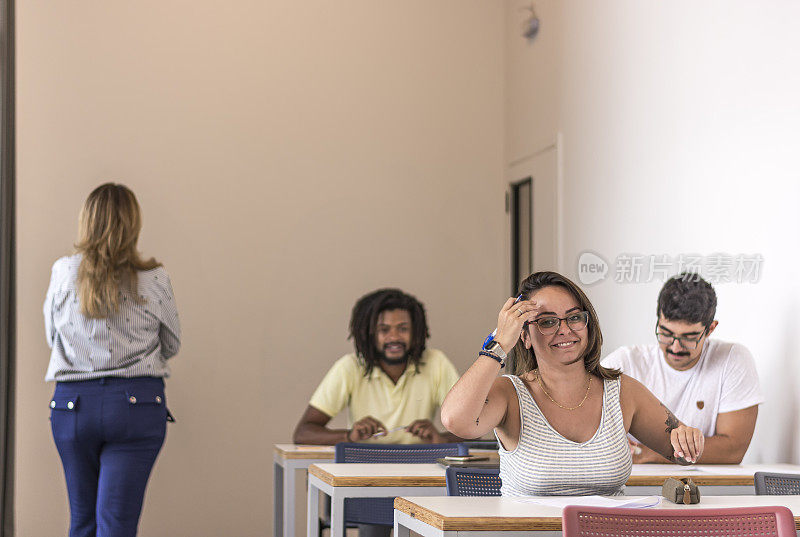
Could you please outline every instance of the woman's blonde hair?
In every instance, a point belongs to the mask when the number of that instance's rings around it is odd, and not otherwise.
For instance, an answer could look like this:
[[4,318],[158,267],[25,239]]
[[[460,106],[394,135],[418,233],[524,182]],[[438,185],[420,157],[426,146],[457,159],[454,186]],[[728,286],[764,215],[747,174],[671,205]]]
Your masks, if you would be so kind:
[[79,219],[79,236],[75,248],[82,256],[77,276],[78,290],[82,313],[89,318],[105,318],[119,310],[120,296],[124,293],[130,294],[135,301],[141,302],[137,290],[137,271],[152,269],[162,265],[154,259],[142,260],[136,248],[141,226],[140,209],[134,194],[122,184],[105,183],[91,192],[82,208]]

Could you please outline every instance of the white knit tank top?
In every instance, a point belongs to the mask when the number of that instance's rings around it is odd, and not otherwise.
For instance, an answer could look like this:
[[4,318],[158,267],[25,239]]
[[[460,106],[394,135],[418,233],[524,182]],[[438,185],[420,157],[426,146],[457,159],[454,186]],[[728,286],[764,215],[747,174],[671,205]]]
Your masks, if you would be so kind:
[[520,405],[521,426],[519,443],[513,451],[508,451],[500,447],[500,475],[502,482],[501,492],[503,496],[548,495],[615,495],[623,493],[624,486],[631,473],[632,459],[624,425],[620,402],[620,378],[604,381],[602,416],[598,430],[591,439],[582,444],[566,439],[549,424],[522,380],[518,376],[504,375],[513,382]]

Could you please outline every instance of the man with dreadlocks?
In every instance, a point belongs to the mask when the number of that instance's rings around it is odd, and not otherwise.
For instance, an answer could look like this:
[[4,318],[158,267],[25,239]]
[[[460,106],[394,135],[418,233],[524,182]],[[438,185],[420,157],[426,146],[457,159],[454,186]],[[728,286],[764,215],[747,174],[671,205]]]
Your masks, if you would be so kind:
[[[454,435],[439,432],[430,420],[459,376],[454,366],[441,351],[426,348],[426,340],[429,336],[424,307],[416,298],[397,289],[381,289],[361,297],[353,307],[350,325],[350,337],[354,340],[356,352],[345,355],[336,362],[326,375],[312,397],[294,432],[294,442],[300,444],[335,444],[341,442],[421,443],[436,443],[459,440]],[[329,429],[326,424],[345,407],[349,406],[348,429]]]

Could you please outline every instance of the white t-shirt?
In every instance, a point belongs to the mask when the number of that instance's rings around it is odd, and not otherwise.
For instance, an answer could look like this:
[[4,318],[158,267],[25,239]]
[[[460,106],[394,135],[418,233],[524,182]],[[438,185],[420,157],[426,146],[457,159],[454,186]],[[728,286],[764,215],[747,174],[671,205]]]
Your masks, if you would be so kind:
[[668,365],[658,345],[643,345],[619,348],[603,359],[602,365],[619,369],[642,383],[685,424],[700,429],[706,437],[715,435],[717,414],[744,409],[763,402],[754,360],[750,352],[743,345],[708,339],[705,343],[699,361],[690,369],[681,372]]

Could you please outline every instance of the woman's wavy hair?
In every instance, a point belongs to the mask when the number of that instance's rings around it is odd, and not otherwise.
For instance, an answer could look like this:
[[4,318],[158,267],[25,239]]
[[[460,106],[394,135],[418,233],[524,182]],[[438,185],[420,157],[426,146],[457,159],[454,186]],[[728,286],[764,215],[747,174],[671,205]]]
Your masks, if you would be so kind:
[[87,318],[104,318],[118,311],[120,298],[123,293],[130,294],[135,301],[141,302],[137,289],[137,271],[151,269],[162,265],[154,259],[143,260],[136,248],[141,226],[140,209],[134,194],[122,184],[105,183],[92,191],[83,206],[79,218],[79,236],[75,248],[82,258],[79,266],[77,280],[81,311]]
[[354,340],[357,355],[365,368],[365,376],[369,376],[374,368],[380,362],[380,354],[376,346],[376,332],[378,318],[382,312],[393,310],[407,310],[411,318],[411,344],[408,350],[409,362],[418,370],[429,333],[424,306],[413,296],[394,288],[386,288],[377,290],[361,297],[353,307],[350,323],[350,337]]
[[[575,298],[581,309],[589,313],[588,330],[588,345],[583,358],[586,371],[602,379],[615,379],[621,374],[619,370],[607,368],[600,365],[602,343],[603,339],[597,314],[590,301],[583,291],[573,282],[567,278],[555,272],[542,271],[534,273],[521,282],[517,295],[522,295],[522,300],[528,300],[537,290],[551,286],[556,286],[564,288]],[[513,361],[510,373],[518,376],[529,372],[538,367],[536,357],[532,347],[526,348],[521,337],[513,349]],[[527,326],[531,326],[535,323],[531,323]],[[535,326],[531,329],[536,330]]]

